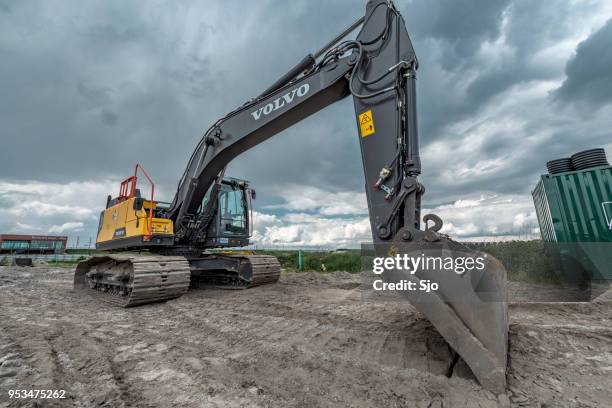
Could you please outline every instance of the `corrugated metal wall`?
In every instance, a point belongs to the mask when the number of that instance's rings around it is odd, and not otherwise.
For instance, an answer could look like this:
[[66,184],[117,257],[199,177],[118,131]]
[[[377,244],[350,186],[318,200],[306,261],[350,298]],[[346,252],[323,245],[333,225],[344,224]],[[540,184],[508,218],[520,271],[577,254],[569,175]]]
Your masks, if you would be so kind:
[[612,167],[606,167],[580,171],[576,171],[552,175],[543,175],[532,193],[543,240],[549,242],[612,242],[612,232],[610,228],[612,207]]
[[534,200],[535,207],[541,234],[543,241],[550,242],[557,242],[555,231],[546,193],[543,182],[541,179],[532,193]]

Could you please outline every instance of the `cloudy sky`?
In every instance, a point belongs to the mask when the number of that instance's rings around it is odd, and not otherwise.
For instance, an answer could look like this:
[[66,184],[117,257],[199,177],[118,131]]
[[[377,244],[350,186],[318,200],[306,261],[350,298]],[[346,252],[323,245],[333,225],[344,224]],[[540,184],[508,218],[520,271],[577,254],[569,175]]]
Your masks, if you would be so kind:
[[[97,218],[109,192],[118,193],[118,181],[128,175],[139,161],[149,170],[160,189],[159,198],[170,201],[177,182],[197,141],[212,122],[257,94],[309,52],[313,52],[363,13],[365,1],[260,0],[256,1],[62,1],[0,0],[0,232],[65,234],[85,242],[95,235]],[[604,0],[465,0],[397,0],[420,60],[418,91],[425,208],[444,217],[448,234],[464,239],[525,235],[537,225],[530,193],[549,160],[588,148],[603,147],[612,156],[612,2]],[[230,167],[228,174],[250,180],[257,190],[255,241],[261,245],[349,246],[368,239],[370,235],[352,101],[345,99],[249,151]]]

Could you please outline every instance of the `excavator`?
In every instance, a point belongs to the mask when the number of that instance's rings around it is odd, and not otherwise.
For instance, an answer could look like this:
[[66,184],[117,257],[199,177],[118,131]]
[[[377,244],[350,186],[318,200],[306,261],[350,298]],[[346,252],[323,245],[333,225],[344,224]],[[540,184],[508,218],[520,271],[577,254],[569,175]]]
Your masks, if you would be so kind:
[[[426,188],[417,180],[421,170],[417,129],[416,96],[416,74],[419,64],[401,14],[391,0],[371,0],[366,3],[365,14],[318,51],[308,55],[259,95],[216,121],[204,134],[190,158],[171,202],[155,201],[155,184],[142,166],[136,165],[134,175],[122,182],[118,197],[108,197],[105,210],[101,213],[96,247],[109,252],[80,262],[75,270],[74,287],[122,307],[140,305],[179,297],[197,282],[238,289],[277,282],[281,267],[275,257],[226,249],[248,246],[252,227],[251,204],[256,195],[247,181],[225,177],[226,166],[242,153],[328,106],[349,96],[354,102],[355,120],[363,165],[374,252],[379,256],[406,254],[442,253],[456,258],[475,253],[440,232],[442,221],[432,213],[421,217],[421,198]],[[483,387],[495,393],[505,392],[508,342],[508,328],[505,272],[496,260],[489,257],[485,271],[470,270],[460,274],[434,270],[423,270],[407,276],[408,280],[436,282],[439,291],[407,291],[402,295],[436,327],[453,352],[450,369],[462,358]],[[144,198],[137,184],[141,173],[150,185],[150,196]],[[407,278],[390,273],[386,280]],[[354,39],[346,39],[359,28]]]

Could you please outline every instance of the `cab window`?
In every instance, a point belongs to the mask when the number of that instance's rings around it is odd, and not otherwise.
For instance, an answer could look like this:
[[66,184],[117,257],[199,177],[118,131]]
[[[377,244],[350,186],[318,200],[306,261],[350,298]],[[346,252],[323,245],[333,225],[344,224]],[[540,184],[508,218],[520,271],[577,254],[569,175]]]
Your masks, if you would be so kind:
[[247,219],[245,211],[245,205],[243,191],[240,189],[233,190],[230,186],[223,186],[219,196],[219,210],[221,225],[221,233],[229,235],[234,234],[242,234],[246,233],[247,225]]

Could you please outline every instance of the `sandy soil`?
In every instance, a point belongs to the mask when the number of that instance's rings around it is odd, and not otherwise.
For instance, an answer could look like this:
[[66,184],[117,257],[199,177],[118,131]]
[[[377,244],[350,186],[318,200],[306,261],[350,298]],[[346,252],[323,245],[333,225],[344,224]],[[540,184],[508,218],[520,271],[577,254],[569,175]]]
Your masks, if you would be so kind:
[[[314,273],[284,275],[278,284],[241,291],[217,290],[194,290],[177,300],[125,310],[99,303],[73,292],[70,269],[0,267],[0,407],[26,406],[133,407],[313,407],[340,406],[363,407],[487,407],[509,406],[548,407],[608,407],[612,405],[612,304],[608,302],[569,304],[523,304],[511,306],[510,347],[507,394],[496,396],[482,389],[464,367],[449,378],[445,377],[449,353],[444,342],[427,321],[408,304],[401,302],[363,299],[359,290],[360,276],[341,273],[322,275]],[[66,400],[9,401],[8,389],[66,389]]]

